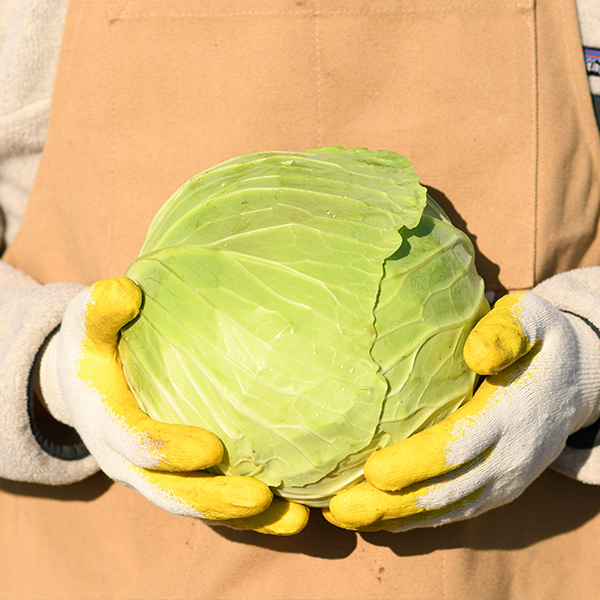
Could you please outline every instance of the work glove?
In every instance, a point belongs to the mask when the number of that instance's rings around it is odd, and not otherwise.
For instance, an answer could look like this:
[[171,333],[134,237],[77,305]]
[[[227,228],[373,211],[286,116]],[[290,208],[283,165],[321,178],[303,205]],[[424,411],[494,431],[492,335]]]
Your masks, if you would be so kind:
[[507,295],[478,323],[468,338],[464,350],[466,362],[477,373],[487,376],[470,401],[439,423],[405,440],[375,452],[365,465],[365,481],[335,496],[324,514],[333,524],[350,529],[401,531],[417,527],[434,526],[471,517],[514,500],[563,452],[570,434],[594,423],[600,415],[600,340],[597,325],[600,317],[600,271],[594,268],[556,276],[530,292]]
[[122,278],[101,281],[81,291],[68,305],[59,333],[51,339],[41,361],[39,386],[47,408],[56,419],[75,428],[101,469],[112,479],[135,490],[168,512],[269,534],[290,535],[302,529],[308,518],[308,508],[274,498],[268,486],[250,477],[217,476],[203,471],[221,462],[224,448],[218,438],[206,430],[191,426],[160,423],[151,419],[140,409],[125,380],[117,350],[120,329],[137,315],[141,301],[141,291],[132,280]]

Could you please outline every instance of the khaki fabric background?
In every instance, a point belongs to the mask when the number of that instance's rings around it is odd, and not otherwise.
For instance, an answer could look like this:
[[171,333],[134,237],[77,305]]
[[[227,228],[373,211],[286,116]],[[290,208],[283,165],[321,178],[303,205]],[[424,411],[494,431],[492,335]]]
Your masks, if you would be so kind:
[[[73,0],[69,6],[46,147],[21,231],[4,258],[43,282],[74,281],[85,283],[120,274],[135,257],[154,212],[187,178],[220,161],[253,150],[302,150],[315,145],[339,144],[396,150],[409,158],[432,194],[476,243],[480,270],[490,290],[527,289],[550,274],[578,266],[600,264],[598,238],[600,148],[583,63],[574,7],[570,1],[434,0],[418,3],[407,0],[179,0]],[[4,482],[0,489],[0,596],[14,598],[398,598],[422,599],[595,598],[599,587],[600,491],[547,471],[518,501],[468,522],[402,534],[359,534],[334,530],[315,512],[306,531],[292,539],[270,539],[168,515],[120,485],[111,485],[101,474],[78,485],[54,489]]]
[[75,278],[86,283],[122,272],[137,253],[149,222],[160,205],[187,179],[203,169],[240,153],[269,149],[302,150],[315,145],[339,144],[396,150],[410,158],[422,180],[472,236],[480,253],[479,267],[490,289],[522,289],[559,270],[599,263],[600,253],[596,233],[600,206],[597,180],[599,145],[583,66],[574,7],[568,2],[542,2],[536,11],[530,1],[429,0],[416,6],[409,0],[296,1],[194,0],[113,1],[72,4],[59,70],[48,145],[22,230],[6,258],[44,282]]

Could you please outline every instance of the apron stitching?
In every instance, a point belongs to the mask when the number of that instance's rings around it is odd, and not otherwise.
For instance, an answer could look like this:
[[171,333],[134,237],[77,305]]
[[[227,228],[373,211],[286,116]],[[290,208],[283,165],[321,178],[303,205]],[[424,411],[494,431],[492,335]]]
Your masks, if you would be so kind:
[[[15,530],[15,539],[20,539],[21,524],[22,518],[22,498],[16,494],[15,498],[16,506],[16,514],[14,532]],[[19,589],[18,574],[18,568],[12,568],[11,570],[12,576],[10,580],[10,585],[11,593],[15,593]],[[12,563],[14,566],[15,562],[14,557],[10,557],[12,558]]]
[[316,8],[314,17],[315,29],[316,70],[316,90],[317,96],[316,100],[317,118],[317,135],[318,145],[322,146],[322,114],[321,107],[322,77],[321,69],[322,65],[320,30],[319,21],[320,13],[318,0],[314,3]]
[[442,600],[445,600],[447,597],[446,593],[447,573],[447,568],[446,559],[447,555],[446,532],[446,528],[442,527],[442,563]]
[[74,50],[76,44],[76,40],[78,39],[83,12],[83,5],[79,5],[79,11],[76,18],[74,26],[74,30],[70,40],[68,55],[68,58],[65,71],[67,75],[66,74],[65,80],[66,82],[70,81],[72,58],[75,53]]
[[315,14],[324,16],[370,14],[401,14],[422,12],[445,11],[493,10],[514,9],[532,9],[531,3],[507,3],[500,6],[492,6],[488,4],[475,4],[453,5],[438,7],[413,7],[401,9],[396,7],[390,9],[330,10],[318,10],[314,11],[306,10],[284,11],[242,11],[220,12],[155,13],[143,13],[126,15],[121,14],[116,19],[159,18],[226,17],[247,16],[274,16],[297,15],[308,15]]
[[191,590],[193,591],[193,586],[190,586],[190,582],[193,569],[197,568],[197,563],[196,559],[199,537],[198,531],[203,527],[208,527],[208,524],[201,520],[194,520],[189,524],[190,536],[187,541],[193,538],[191,551],[189,557],[188,566],[185,577],[182,582],[181,593],[182,597]]
[[108,200],[109,204],[108,208],[107,255],[108,271],[112,272],[113,266],[114,208],[114,157],[115,153],[114,146],[114,113],[115,109],[114,102],[115,95],[114,90],[114,79],[113,75],[114,63],[114,51],[112,42],[111,27],[107,3],[106,7],[107,27],[108,59],[108,71],[107,75],[109,82],[108,88],[109,98],[109,117],[108,128],[109,139],[108,168],[109,172],[108,193]]
[[533,73],[533,86],[534,134],[533,196],[533,208],[534,212],[533,233],[533,242],[532,279],[533,285],[537,285],[537,260],[538,238],[538,193],[539,171],[539,77],[538,62],[537,19],[537,10],[533,10],[533,63],[532,67]]
[[298,10],[296,11],[242,11],[220,12],[199,12],[177,13],[144,13],[125,15],[119,15],[118,19],[154,18],[186,18],[197,17],[201,18],[208,17],[227,17],[250,16],[271,16],[304,15],[308,16],[316,13],[323,14],[323,12],[308,10]]

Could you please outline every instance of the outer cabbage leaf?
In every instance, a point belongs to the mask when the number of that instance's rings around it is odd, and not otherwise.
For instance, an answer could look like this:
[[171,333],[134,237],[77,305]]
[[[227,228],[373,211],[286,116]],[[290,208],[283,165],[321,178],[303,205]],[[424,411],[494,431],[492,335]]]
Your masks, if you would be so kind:
[[139,318],[123,331],[120,348],[125,374],[143,409],[155,419],[204,426],[222,438],[226,451],[222,472],[256,476],[286,497],[314,505],[326,504],[330,495],[362,477],[362,465],[373,448],[404,437],[440,418],[470,395],[474,379],[462,360],[462,344],[481,307],[482,289],[472,263],[472,250],[466,237],[455,229],[432,203],[426,211],[426,193],[406,159],[394,153],[326,148],[300,153],[274,152],[245,155],[207,170],[186,183],[156,215],[138,259],[126,272],[144,291],[144,303]]

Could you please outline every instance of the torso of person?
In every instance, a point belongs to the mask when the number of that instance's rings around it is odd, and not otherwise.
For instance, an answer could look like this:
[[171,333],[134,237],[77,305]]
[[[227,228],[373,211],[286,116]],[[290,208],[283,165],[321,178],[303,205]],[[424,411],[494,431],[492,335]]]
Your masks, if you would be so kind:
[[[576,267],[600,264],[599,216],[600,144],[587,83],[574,7],[571,2],[432,0],[424,4],[400,0],[235,0],[225,3],[215,0],[73,0],[69,8],[55,88],[48,139],[22,228],[4,258],[42,282],[75,281],[86,283],[121,274],[137,254],[154,213],[183,182],[204,169],[240,154],[263,150],[299,150],[327,145],[393,150],[407,156],[430,193],[475,243],[478,267],[491,293],[528,289],[550,275]],[[600,491],[548,470],[516,502],[469,521],[401,534],[347,532],[332,527],[315,511],[306,530],[294,538],[269,538],[168,515],[131,491],[99,475],[72,487],[52,488],[5,482],[0,487],[0,577],[9,597],[226,598],[592,598],[597,590],[591,579],[598,562]]]

